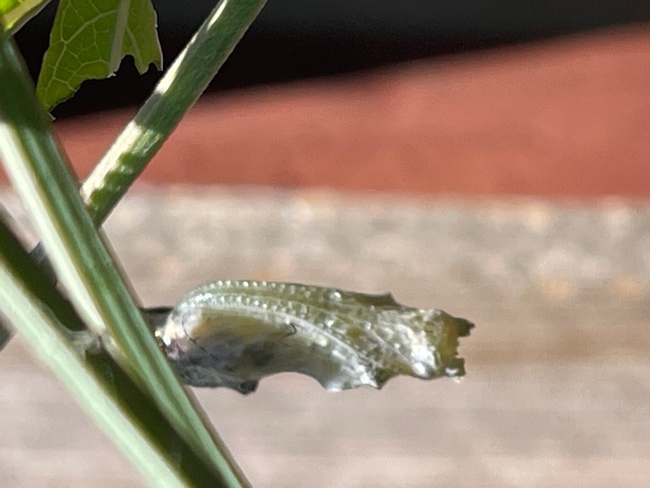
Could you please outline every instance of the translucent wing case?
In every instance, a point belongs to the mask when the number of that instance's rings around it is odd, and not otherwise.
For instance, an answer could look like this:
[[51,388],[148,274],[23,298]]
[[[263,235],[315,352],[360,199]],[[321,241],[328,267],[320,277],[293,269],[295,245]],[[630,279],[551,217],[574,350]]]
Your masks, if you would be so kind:
[[391,294],[371,295],[321,287],[276,282],[221,280],[196,288],[185,296],[158,325],[156,333],[169,357],[186,383],[193,386],[208,387],[225,386],[246,394],[255,390],[260,378],[280,372],[297,372],[312,376],[327,390],[342,390],[364,385],[380,388],[394,375],[407,375],[428,379],[444,376],[459,377],[464,375],[464,360],[457,356],[458,337],[468,336],[473,323],[436,309],[427,310],[403,306],[396,302]]

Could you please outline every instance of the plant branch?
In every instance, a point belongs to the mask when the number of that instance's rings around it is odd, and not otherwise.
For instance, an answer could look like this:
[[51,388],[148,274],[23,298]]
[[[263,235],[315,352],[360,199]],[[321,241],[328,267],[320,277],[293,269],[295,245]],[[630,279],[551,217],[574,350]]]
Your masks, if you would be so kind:
[[[235,487],[245,486],[247,482],[215,432],[211,431],[159,349],[105,245],[98,233],[79,196],[77,183],[71,176],[67,161],[50,132],[48,116],[39,105],[25,67],[12,41],[0,32],[0,151],[6,171],[30,216],[44,244],[59,279],[66,288],[75,308],[89,328],[109,341],[113,338],[122,353],[121,358],[130,373],[147,391],[186,441],[215,466],[223,476],[224,486]],[[112,337],[104,334],[109,329]]]
[[[153,92],[131,122],[125,127],[82,185],[80,193],[95,225],[100,226],[177,126],[182,118],[191,108],[217,73],[248,28],[265,4],[267,0],[222,0],[215,8],[161,79]],[[49,269],[44,248],[40,243],[32,252],[34,259]],[[0,350],[4,344],[0,337]]]
[[154,91],[130,123],[125,127],[109,150],[101,159],[81,188],[81,195],[96,225],[100,225],[174,130],[182,118],[196,102],[265,4],[267,0],[221,0],[159,82]]
[[76,355],[74,349],[66,340],[46,312],[35,306],[35,299],[29,296],[24,288],[20,288],[15,276],[10,274],[6,262],[3,258],[0,262],[0,311],[14,326],[18,327],[31,346],[50,366],[54,372],[72,391],[77,399],[94,418],[101,427],[143,472],[148,478],[156,481],[160,486],[183,487],[185,483],[176,475],[166,461],[155,453],[155,447],[136,431],[132,422],[127,418],[114,400],[107,397],[103,388],[92,376]]
[[111,356],[101,349],[89,352],[85,350],[91,331],[77,332],[85,327],[81,319],[48,278],[42,268],[36,265],[4,222],[0,218],[0,313],[10,320],[27,340],[26,342],[72,392],[105,432],[125,453],[153,486],[223,486],[219,475],[206,464],[179,435],[152,401],[120,367]]

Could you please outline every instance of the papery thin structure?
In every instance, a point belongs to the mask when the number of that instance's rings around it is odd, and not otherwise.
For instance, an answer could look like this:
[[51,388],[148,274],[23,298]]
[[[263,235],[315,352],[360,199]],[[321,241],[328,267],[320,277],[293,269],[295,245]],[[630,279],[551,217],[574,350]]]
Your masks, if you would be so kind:
[[327,390],[343,390],[363,385],[380,388],[394,375],[408,375],[424,379],[446,376],[456,378],[464,375],[464,360],[457,356],[458,337],[467,336],[474,324],[464,319],[456,318],[442,311],[419,309],[400,305],[390,294],[371,295],[321,287],[287,283],[225,280],[198,287],[189,293],[167,314],[157,315],[157,335],[182,378],[188,385],[214,387],[225,386],[243,393],[253,392],[262,377],[281,372],[298,372],[314,377]]

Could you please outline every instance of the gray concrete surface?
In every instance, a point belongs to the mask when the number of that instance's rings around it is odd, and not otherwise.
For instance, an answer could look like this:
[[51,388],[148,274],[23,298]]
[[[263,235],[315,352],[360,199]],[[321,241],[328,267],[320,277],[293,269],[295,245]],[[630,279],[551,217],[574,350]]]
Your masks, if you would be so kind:
[[[259,487],[650,487],[650,300],[650,203],[615,201],[552,203],[523,200],[508,201],[410,198],[382,195],[344,196],[322,192],[178,188],[140,190],[127,199],[111,217],[105,230],[144,305],[169,304],[194,285],[222,277],[301,281],[371,292],[392,291],[399,301],[415,306],[436,307],[476,321],[477,329],[460,345],[469,373],[461,384],[443,380],[424,382],[409,378],[394,379],[381,391],[365,389],[341,393],[326,393],[310,378],[287,374],[264,380],[256,394],[246,397],[225,390],[195,391],[252,481]],[[14,340],[0,355],[0,487],[142,487],[136,471],[103,436],[46,369],[33,360],[20,340]],[[0,197],[20,223],[25,219],[15,199],[4,190]]]

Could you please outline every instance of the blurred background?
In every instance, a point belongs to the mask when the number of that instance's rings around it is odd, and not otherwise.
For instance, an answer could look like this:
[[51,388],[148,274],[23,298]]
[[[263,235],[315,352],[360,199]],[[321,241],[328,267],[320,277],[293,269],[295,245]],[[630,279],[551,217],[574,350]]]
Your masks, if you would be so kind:
[[[650,4],[645,1],[482,1],[384,0],[328,1],[271,0],[209,89],[147,169],[141,181],[108,220],[105,231],[144,305],[171,304],[195,285],[216,279],[239,278],[296,281],[370,292],[392,291],[400,303],[439,309],[476,321],[477,327],[459,347],[469,373],[460,385],[444,380],[427,383],[408,378],[393,379],[381,392],[367,389],[336,394],[325,392],[312,379],[286,374],[264,380],[256,393],[246,398],[226,390],[195,391],[255,486],[266,487],[519,487],[644,487],[650,485],[649,366],[650,286],[650,30]],[[142,486],[136,472],[79,410],[62,387],[30,356],[18,337],[0,355],[0,486]],[[85,83],[76,97],[55,109],[56,128],[79,174],[84,176],[152,89],[160,74],[152,71],[139,78],[129,58],[111,80]],[[201,0],[191,4],[157,1],[160,37],[168,65],[214,4]],[[35,77],[38,72],[53,11],[52,6],[20,32],[17,39]],[[21,225],[30,226],[17,200],[6,186],[0,196]]]

